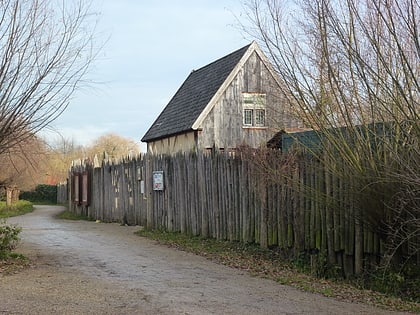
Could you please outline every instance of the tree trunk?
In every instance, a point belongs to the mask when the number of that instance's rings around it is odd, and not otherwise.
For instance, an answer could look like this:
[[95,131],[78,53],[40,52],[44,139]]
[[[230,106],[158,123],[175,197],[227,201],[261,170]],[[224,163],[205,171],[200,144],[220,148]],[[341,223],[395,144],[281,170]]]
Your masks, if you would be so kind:
[[6,205],[9,206],[10,206],[15,203],[19,200],[19,196],[20,190],[15,186],[8,186],[10,187],[6,187]]

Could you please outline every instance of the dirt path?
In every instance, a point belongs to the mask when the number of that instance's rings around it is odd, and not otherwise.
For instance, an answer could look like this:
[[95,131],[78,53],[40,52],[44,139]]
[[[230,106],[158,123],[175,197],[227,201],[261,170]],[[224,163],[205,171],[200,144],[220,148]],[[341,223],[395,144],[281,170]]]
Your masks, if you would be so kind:
[[152,241],[133,235],[139,227],[127,227],[116,224],[107,224],[79,221],[68,221],[55,219],[54,215],[64,209],[54,206],[38,206],[33,213],[10,219],[9,222],[18,224],[23,227],[22,242],[18,251],[28,256],[36,263],[33,267],[11,276],[0,277],[0,314],[398,314],[388,312],[365,305],[348,303],[313,294],[301,292],[291,287],[280,285],[272,281],[253,277],[243,272],[213,263],[201,257],[157,245]]

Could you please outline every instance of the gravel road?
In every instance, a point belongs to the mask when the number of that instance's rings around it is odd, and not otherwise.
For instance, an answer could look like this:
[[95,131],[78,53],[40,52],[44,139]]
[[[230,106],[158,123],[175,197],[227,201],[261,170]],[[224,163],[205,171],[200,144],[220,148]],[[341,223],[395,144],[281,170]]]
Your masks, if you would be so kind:
[[348,303],[305,292],[264,279],[253,277],[244,272],[219,265],[199,256],[158,245],[152,241],[132,234],[139,228],[92,222],[59,220],[54,216],[64,208],[56,206],[37,206],[33,213],[9,219],[9,223],[16,223],[23,227],[22,241],[17,250],[26,255],[35,263],[32,267],[13,275],[0,276],[0,314],[404,314],[382,310],[367,305]]

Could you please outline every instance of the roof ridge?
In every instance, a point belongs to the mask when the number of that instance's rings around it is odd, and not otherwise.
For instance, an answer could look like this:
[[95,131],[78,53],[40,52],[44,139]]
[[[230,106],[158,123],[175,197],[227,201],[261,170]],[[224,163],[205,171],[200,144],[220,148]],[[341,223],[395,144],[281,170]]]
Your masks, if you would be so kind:
[[161,112],[141,140],[147,142],[153,139],[157,139],[189,131],[191,131],[194,123],[233,70],[249,49],[253,42],[224,56],[196,70],[191,71],[169,102]]
[[193,69],[191,72],[191,73],[194,72],[203,70],[203,69],[213,65],[214,64],[223,60],[226,59],[230,58],[233,55],[241,51],[242,50],[246,50],[253,44],[251,43],[250,43],[228,54],[201,67],[197,69]]

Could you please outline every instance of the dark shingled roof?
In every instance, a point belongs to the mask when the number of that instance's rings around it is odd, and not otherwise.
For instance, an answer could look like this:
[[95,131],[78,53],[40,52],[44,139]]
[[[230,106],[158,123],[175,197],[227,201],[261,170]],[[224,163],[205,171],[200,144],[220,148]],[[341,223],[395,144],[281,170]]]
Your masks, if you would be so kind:
[[142,141],[147,142],[158,139],[192,130],[192,126],[206,106],[244,55],[250,45],[248,45],[240,49],[197,70],[192,71],[176,93],[143,137]]

